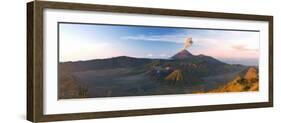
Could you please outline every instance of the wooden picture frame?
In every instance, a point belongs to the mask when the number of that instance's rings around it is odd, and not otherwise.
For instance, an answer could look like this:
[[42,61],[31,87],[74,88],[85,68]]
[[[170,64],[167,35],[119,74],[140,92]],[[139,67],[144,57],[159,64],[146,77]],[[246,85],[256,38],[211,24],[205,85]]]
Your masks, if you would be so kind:
[[[207,12],[195,11],[180,10],[162,9],[150,8],[130,7],[120,6],[98,5],[91,4],[69,3],[57,2],[35,1],[27,3],[27,120],[34,122],[63,121],[61,120],[74,120],[87,119],[102,118],[115,117],[132,116],[149,115],[162,114],[179,113],[209,111],[220,110],[243,109],[248,108],[273,107],[273,16],[239,14],[227,13]],[[137,14],[153,16],[156,15],[165,15],[173,17],[188,17],[211,18],[238,20],[260,21],[268,23],[268,72],[268,101],[261,102],[230,104],[225,104],[200,106],[191,106],[171,107],[147,109],[126,110],[114,111],[90,112],[69,113],[61,114],[44,114],[44,86],[43,82],[44,78],[44,65],[43,67],[44,59],[44,34],[43,30],[44,18],[43,13],[45,9],[75,10],[84,11],[89,11],[108,12],[130,14]]]

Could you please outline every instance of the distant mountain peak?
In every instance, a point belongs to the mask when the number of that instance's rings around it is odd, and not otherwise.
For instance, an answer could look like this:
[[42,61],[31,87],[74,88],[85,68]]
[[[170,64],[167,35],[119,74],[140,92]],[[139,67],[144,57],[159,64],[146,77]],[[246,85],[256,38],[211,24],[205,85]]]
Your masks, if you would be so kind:
[[182,50],[170,58],[175,59],[185,59],[193,56],[190,52],[184,49]]

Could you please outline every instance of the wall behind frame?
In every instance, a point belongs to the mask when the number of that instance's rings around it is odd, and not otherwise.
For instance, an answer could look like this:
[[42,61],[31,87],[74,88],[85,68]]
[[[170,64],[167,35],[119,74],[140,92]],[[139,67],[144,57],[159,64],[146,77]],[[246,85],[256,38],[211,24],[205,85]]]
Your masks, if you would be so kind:
[[[230,0],[183,0],[165,0],[167,1],[159,0],[101,0],[79,0],[80,3],[81,2],[114,5],[119,5],[145,7],[179,9],[221,12],[225,12],[251,14],[257,14],[274,15],[274,64],[274,108],[248,109],[241,110],[221,111],[176,114],[133,117],[114,118],[76,121],[67,121],[67,123],[133,123],[158,122],[165,123],[169,123],[173,122],[178,123],[197,123],[214,122],[218,123],[257,122],[268,122],[281,120],[280,116],[281,110],[281,82],[281,76],[277,74],[281,73],[281,47],[281,36],[277,34],[281,34],[281,12],[279,8],[280,2],[272,0],[260,1]],[[0,54],[1,58],[0,63],[0,72],[1,78],[0,95],[1,99],[0,103],[1,115],[0,122],[25,123],[29,122],[25,120],[26,104],[26,26],[26,3],[29,0],[5,0],[0,5],[0,13],[2,16],[0,20],[1,33],[0,40]],[[67,1],[77,2],[78,0],[56,0],[57,1],[62,1],[69,2]]]

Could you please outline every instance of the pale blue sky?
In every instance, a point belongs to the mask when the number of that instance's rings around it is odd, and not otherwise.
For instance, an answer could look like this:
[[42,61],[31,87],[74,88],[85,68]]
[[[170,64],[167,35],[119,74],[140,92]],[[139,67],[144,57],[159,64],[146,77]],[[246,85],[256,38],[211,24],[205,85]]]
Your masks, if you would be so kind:
[[107,25],[82,24],[59,23],[60,49],[60,61],[72,61],[96,59],[111,58],[111,57],[126,56],[142,58],[154,58],[167,59],[178,52],[183,49],[183,43],[185,38],[192,37],[194,43],[191,47],[186,49],[195,55],[203,54],[208,55],[228,63],[235,64],[254,65],[258,65],[259,47],[259,32],[247,31],[212,30],[208,29],[198,29],[178,28],[156,27],[141,26]]

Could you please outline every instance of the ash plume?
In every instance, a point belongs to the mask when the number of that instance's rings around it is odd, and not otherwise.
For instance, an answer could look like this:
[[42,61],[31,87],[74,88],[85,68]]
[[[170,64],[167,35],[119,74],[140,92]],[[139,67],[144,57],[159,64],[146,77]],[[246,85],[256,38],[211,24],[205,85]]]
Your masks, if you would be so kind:
[[193,38],[189,37],[185,39],[184,42],[184,49],[186,49],[192,45],[193,43],[192,39]]

